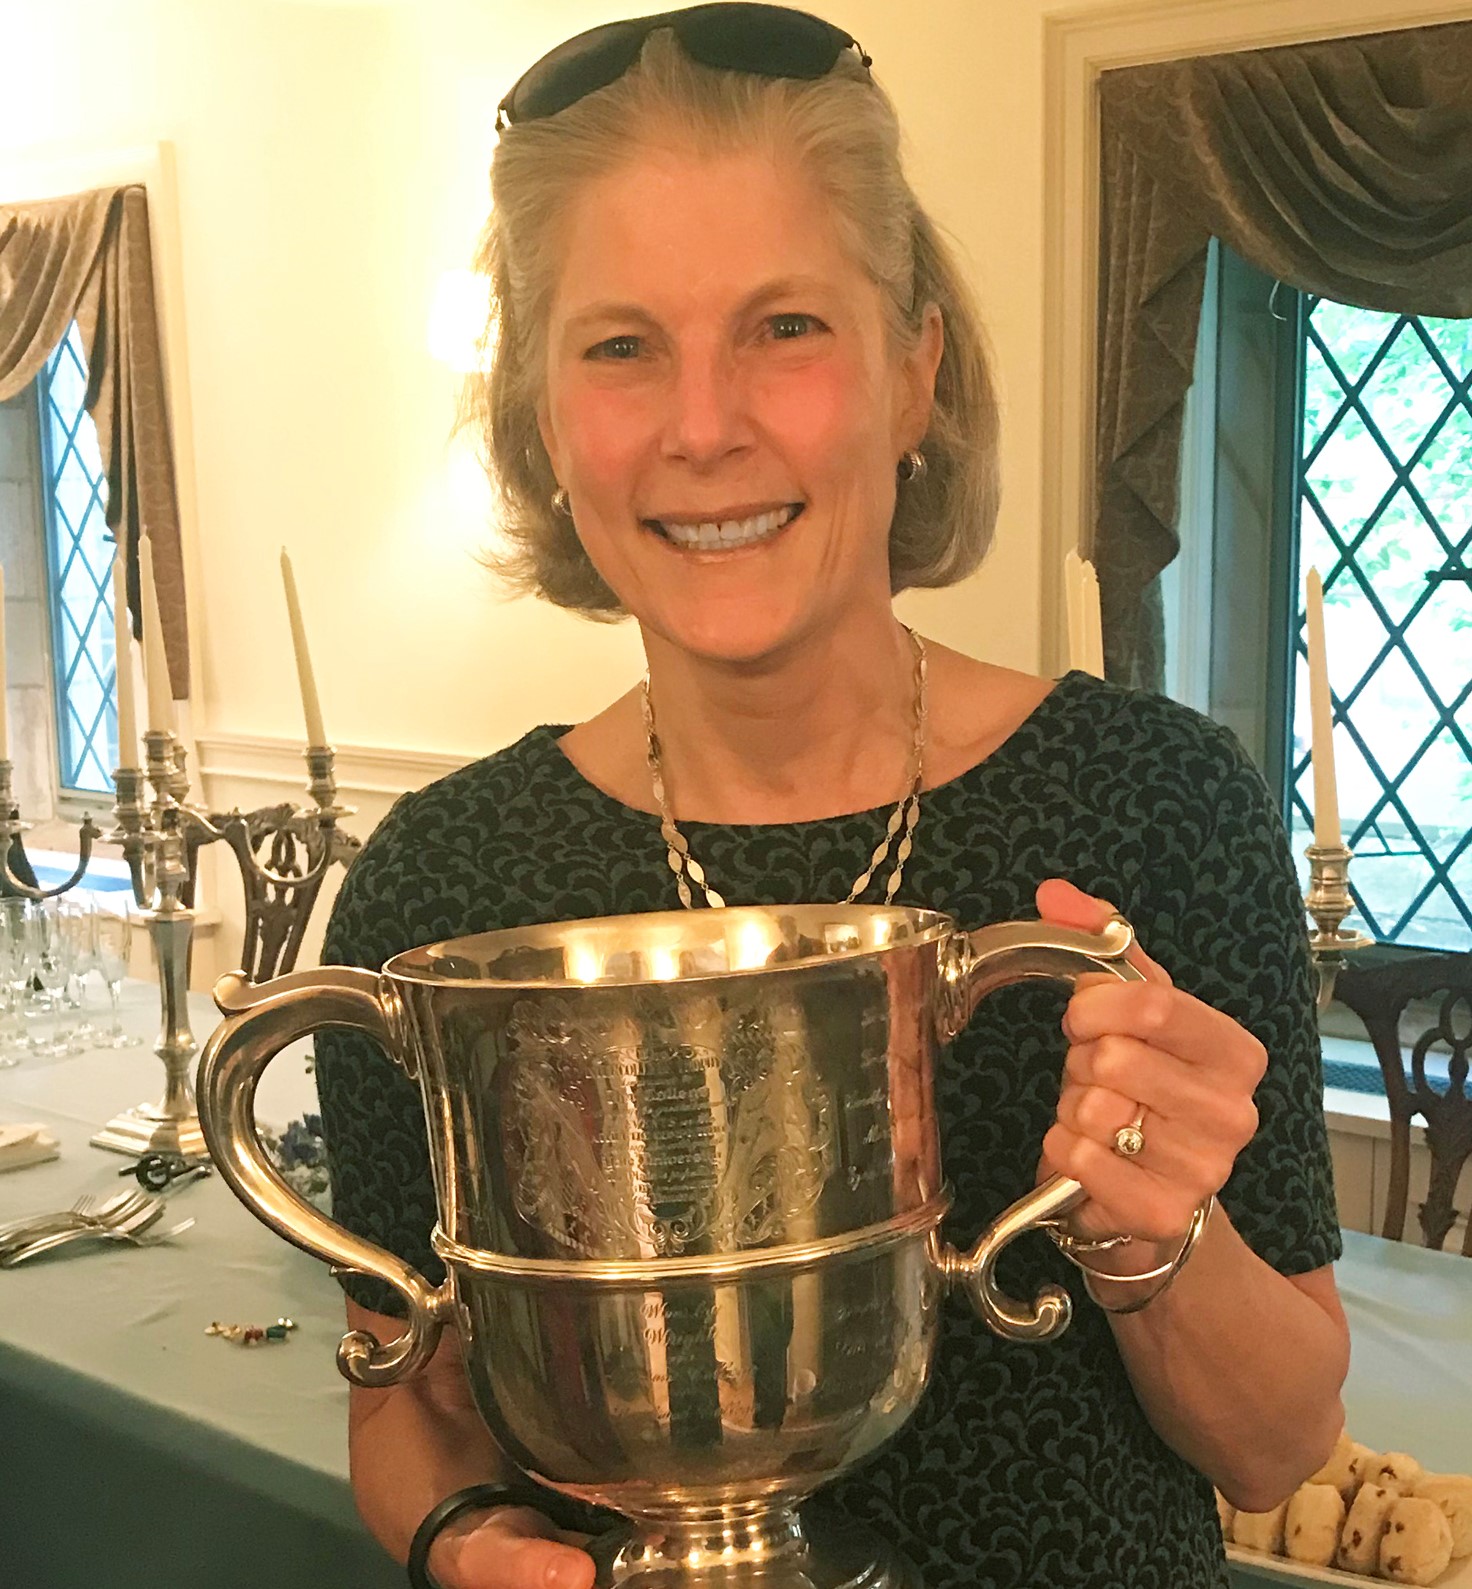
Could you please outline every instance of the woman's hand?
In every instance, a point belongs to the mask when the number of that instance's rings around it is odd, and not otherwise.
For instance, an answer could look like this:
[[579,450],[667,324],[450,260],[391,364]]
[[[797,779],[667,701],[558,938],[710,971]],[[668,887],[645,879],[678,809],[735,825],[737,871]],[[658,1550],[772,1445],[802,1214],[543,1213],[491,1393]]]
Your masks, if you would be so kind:
[[578,1546],[586,1537],[562,1531],[541,1513],[529,1507],[502,1507],[467,1514],[448,1525],[435,1540],[428,1557],[429,1572],[442,1589],[592,1589],[596,1569],[591,1557]]
[[[1252,1098],[1266,1068],[1266,1052],[1259,1041],[1229,1017],[1174,987],[1168,974],[1135,945],[1128,958],[1147,980],[1125,983],[1104,975],[1082,977],[1064,1015],[1063,1030],[1069,1042],[1056,1120],[1044,1139],[1041,1172],[1067,1174],[1081,1183],[1090,1197],[1069,1220],[1074,1233],[1085,1237],[1121,1233],[1148,1241],[1179,1244],[1197,1206],[1223,1186],[1237,1157],[1256,1131],[1258,1115]],[[1035,897],[1041,918],[1054,925],[1099,932],[1116,908],[1058,878],[1040,884]],[[1144,1146],[1134,1158],[1120,1155],[1114,1137],[1143,1110]]]

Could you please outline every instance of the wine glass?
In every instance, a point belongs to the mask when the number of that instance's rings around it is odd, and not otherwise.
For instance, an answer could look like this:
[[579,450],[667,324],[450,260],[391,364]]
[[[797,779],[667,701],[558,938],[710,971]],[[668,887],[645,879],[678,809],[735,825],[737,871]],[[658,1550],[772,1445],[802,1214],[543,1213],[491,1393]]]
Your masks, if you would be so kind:
[[[62,996],[71,971],[70,944],[64,931],[62,913],[55,898],[25,903],[24,960],[27,974],[38,986],[44,998],[35,1012],[37,1027],[30,1040],[31,1053],[49,1057],[63,1057],[71,1051],[68,1031],[64,1030]],[[40,1021],[48,1012],[51,1017],[50,1039],[40,1033]]]
[[96,1034],[96,1028],[86,1014],[86,978],[97,966],[95,943],[95,906],[74,900],[62,900],[59,906],[60,928],[67,947],[69,970],[63,1001],[65,1007],[78,1012],[79,1016],[69,1033],[74,1052],[79,1044],[84,1048]]
[[15,1066],[30,1048],[24,1029],[25,1009],[30,996],[30,979],[26,953],[26,927],[23,901],[15,897],[0,898],[0,998],[3,1002],[3,1014],[0,1018],[0,1069]]
[[141,1045],[142,1038],[124,1033],[120,1018],[120,988],[129,966],[132,925],[131,914],[125,906],[122,915],[103,909],[96,910],[93,923],[97,967],[107,987],[112,1009],[112,1022],[110,1031],[98,1040],[96,1046],[117,1049]]

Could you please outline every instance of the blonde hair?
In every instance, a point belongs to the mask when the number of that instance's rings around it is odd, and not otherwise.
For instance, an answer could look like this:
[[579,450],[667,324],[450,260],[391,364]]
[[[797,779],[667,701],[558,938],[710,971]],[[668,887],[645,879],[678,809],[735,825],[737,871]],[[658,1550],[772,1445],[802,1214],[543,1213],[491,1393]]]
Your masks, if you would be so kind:
[[923,475],[900,484],[890,534],[891,589],[952,584],[976,568],[991,542],[998,504],[998,404],[982,327],[964,275],[932,220],[922,210],[901,169],[898,124],[892,104],[850,51],[821,79],[798,81],[709,68],[688,58],[669,29],[651,33],[636,64],[622,77],[557,114],[504,129],[492,162],[492,213],[478,249],[477,267],[491,282],[490,370],[468,382],[460,422],[477,433],[498,497],[501,544],[486,561],[512,587],[602,620],[625,616],[618,599],[589,561],[569,517],[551,506],[557,483],[536,422],[546,368],[546,330],[560,256],[558,224],[583,183],[627,161],[639,149],[673,138],[677,146],[712,152],[749,147],[795,154],[826,197],[842,244],[882,291],[889,330],[900,352],[917,345],[927,303],[939,307],[945,336],[929,428],[922,444],[927,466]]

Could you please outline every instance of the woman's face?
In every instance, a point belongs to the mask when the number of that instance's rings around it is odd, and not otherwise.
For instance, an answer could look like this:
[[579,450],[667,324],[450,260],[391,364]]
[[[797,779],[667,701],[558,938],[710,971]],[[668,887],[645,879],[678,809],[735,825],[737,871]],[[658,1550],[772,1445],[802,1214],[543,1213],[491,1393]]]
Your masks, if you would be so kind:
[[584,187],[564,221],[562,265],[549,315],[546,384],[538,420],[558,481],[568,492],[579,537],[605,581],[642,625],[689,652],[730,661],[758,660],[819,629],[885,612],[889,601],[888,541],[899,457],[924,436],[941,348],[939,314],[931,308],[919,350],[905,359],[891,352],[880,291],[842,251],[819,192],[798,167],[750,153],[708,158],[672,150],[651,150]]

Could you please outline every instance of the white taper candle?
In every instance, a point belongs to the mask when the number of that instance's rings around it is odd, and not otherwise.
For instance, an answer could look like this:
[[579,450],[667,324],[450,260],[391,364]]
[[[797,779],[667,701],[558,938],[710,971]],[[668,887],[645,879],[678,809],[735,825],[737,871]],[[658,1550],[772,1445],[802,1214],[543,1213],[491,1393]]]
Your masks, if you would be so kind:
[[1311,721],[1311,752],[1314,788],[1314,841],[1320,847],[1340,847],[1343,842],[1339,811],[1332,739],[1332,707],[1326,657],[1322,583],[1317,568],[1310,568],[1306,581],[1305,611]]
[[144,669],[147,700],[147,726],[149,730],[173,733],[175,726],[167,659],[155,580],[150,538],[145,532],[139,542],[140,590],[142,609]]
[[121,542],[115,553],[112,569],[112,589],[115,642],[115,689],[118,727],[118,767],[132,768],[140,765],[132,655],[132,638],[126,594],[125,552]]
[[281,569],[301,693],[309,748],[327,745],[317,690],[308,647],[292,565],[284,546],[281,553]]

